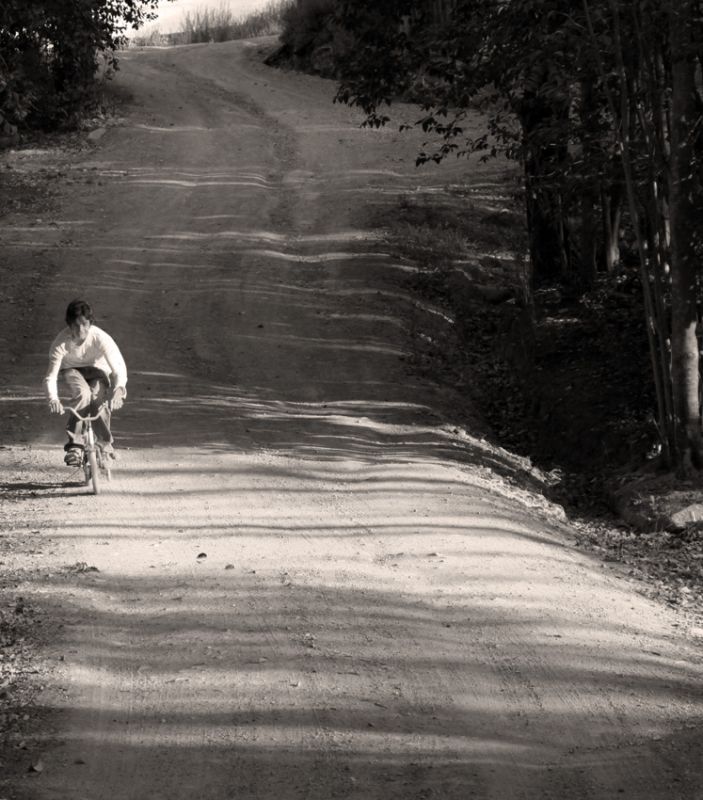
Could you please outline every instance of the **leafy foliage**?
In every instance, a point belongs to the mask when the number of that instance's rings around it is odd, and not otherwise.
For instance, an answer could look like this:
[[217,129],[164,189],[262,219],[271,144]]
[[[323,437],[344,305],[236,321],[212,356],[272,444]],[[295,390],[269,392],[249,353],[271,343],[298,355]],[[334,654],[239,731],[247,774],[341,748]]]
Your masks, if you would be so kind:
[[[352,44],[335,54],[341,81],[336,99],[363,108],[372,127],[390,123],[390,105],[398,98],[418,99],[424,112],[416,121],[432,141],[418,156],[419,163],[475,153],[487,158],[502,153],[521,162],[524,172],[524,196],[534,287],[559,282],[580,293],[594,285],[598,270],[621,270],[621,257],[638,264],[658,407],[657,420],[665,461],[682,469],[703,466],[699,390],[701,281],[695,266],[702,254],[703,220],[697,211],[703,201],[703,101],[700,78],[703,69],[703,21],[699,0],[532,0],[391,0],[380,5],[372,0],[339,0],[327,24],[345,32]],[[486,113],[485,134],[469,139],[463,119],[476,108]]]
[[129,27],[138,27],[152,16],[158,0],[32,0],[4,0],[0,7],[0,126],[8,130],[30,126],[55,126],[66,122],[90,98],[95,82],[100,53],[106,55],[108,69],[116,69],[117,63],[114,53],[124,42],[124,34]]

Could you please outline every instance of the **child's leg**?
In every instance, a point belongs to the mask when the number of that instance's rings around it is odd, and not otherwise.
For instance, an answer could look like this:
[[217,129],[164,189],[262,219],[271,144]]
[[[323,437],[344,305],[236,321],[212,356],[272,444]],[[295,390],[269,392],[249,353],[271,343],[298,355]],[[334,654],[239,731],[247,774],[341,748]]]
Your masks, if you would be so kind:
[[[79,370],[75,369],[67,369],[60,372],[60,379],[69,397],[66,403],[67,406],[75,409],[78,413],[85,414],[90,407],[92,396],[91,388]],[[66,429],[69,434],[69,438],[72,443],[75,433],[78,421],[74,414],[69,414],[66,425]]]
[[[103,376],[91,380],[89,384],[91,392],[90,415],[95,415],[100,407],[108,398],[109,385]],[[100,412],[100,416],[93,422],[93,427],[97,440],[104,443],[112,443],[113,439],[110,428],[111,418],[111,413],[108,405],[106,405]]]

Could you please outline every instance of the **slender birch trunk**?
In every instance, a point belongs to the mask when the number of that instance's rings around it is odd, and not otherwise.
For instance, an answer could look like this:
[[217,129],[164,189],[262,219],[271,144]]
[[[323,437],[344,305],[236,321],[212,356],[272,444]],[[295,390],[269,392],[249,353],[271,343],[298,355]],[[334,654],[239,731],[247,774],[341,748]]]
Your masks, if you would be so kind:
[[697,115],[695,99],[695,52],[691,38],[691,26],[695,9],[693,0],[680,0],[670,3],[670,38],[672,57],[672,103],[670,180],[672,310],[672,373],[677,430],[678,467],[684,472],[701,467],[701,427],[699,389],[699,356],[696,332],[697,324],[696,290],[697,268],[693,233],[700,210],[695,207],[693,177],[693,124]]

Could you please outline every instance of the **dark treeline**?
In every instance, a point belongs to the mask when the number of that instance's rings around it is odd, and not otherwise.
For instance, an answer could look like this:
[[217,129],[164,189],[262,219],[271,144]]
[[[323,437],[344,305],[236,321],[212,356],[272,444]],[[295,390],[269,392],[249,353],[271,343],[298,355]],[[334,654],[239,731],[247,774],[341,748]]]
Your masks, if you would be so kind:
[[[683,473],[702,467],[700,386],[700,284],[703,127],[701,81],[703,46],[703,12],[697,0],[388,0],[299,0],[281,40],[289,58],[321,62],[324,53],[326,71],[340,81],[337,100],[362,107],[373,126],[390,122],[390,104],[400,97],[419,101],[424,111],[418,122],[437,145],[418,155],[420,163],[453,155],[507,156],[521,163],[533,287],[557,282],[587,292],[600,275],[636,267],[642,284],[663,462]],[[463,117],[477,109],[485,113],[485,135],[467,140],[462,125]]]

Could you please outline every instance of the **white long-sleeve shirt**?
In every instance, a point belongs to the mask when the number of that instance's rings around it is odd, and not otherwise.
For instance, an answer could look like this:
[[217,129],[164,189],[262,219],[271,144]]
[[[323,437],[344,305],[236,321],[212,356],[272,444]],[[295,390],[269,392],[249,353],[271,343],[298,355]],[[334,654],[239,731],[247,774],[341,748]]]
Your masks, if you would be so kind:
[[45,390],[50,401],[58,399],[57,380],[60,370],[79,367],[96,367],[110,376],[113,388],[121,387],[126,389],[127,373],[125,361],[117,345],[110,335],[95,325],[91,325],[85,341],[79,345],[73,341],[68,327],[59,333],[50,347],[48,371],[45,378]]

